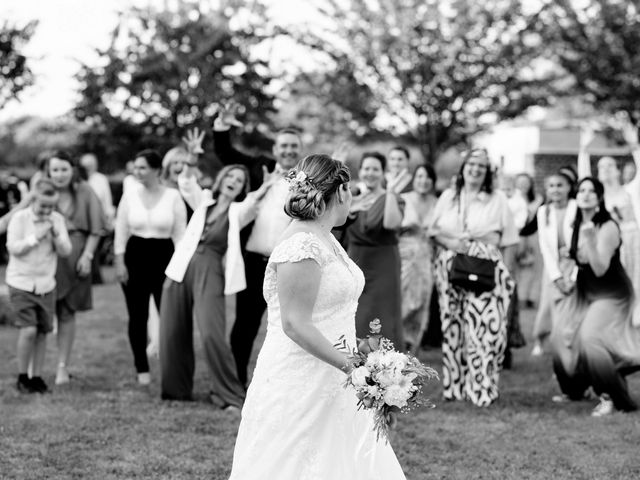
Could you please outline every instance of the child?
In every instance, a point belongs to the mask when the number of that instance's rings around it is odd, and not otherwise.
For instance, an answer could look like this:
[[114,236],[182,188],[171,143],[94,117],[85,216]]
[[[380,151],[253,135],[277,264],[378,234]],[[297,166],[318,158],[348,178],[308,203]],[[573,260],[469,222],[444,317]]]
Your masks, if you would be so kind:
[[[53,183],[49,179],[43,178],[34,183],[33,190],[33,199],[30,207],[16,212],[9,222],[7,234],[7,249],[9,253],[9,261],[6,272],[6,283],[9,288],[9,297],[15,312],[15,325],[20,329],[18,337],[17,352],[19,373],[16,388],[23,393],[45,393],[49,389],[40,376],[44,362],[46,343],[46,334],[52,330],[52,321],[55,305],[55,275],[57,264],[57,256],[68,256],[71,251],[71,244],[63,216],[54,211],[59,196]],[[32,377],[29,378],[28,371],[30,363],[32,367]]]

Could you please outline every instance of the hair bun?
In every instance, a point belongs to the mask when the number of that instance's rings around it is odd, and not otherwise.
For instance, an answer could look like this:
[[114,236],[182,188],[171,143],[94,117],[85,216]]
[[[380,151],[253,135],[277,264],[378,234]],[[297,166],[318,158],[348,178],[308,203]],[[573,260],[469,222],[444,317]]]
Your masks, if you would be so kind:
[[348,182],[350,178],[348,168],[343,164],[327,155],[317,154],[305,157],[287,176],[290,186],[290,192],[285,205],[285,212],[294,219],[305,220],[313,220],[323,215],[329,203],[340,185]]

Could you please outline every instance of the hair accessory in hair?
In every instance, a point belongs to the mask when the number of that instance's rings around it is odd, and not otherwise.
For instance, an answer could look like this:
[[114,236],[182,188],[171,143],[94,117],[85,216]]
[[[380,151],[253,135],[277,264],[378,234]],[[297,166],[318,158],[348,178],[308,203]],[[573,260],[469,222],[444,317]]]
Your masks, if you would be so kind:
[[292,169],[287,175],[287,180],[290,184],[289,189],[291,191],[300,189],[303,185],[307,185],[316,188],[313,184],[309,179],[307,174],[303,171],[299,171]]

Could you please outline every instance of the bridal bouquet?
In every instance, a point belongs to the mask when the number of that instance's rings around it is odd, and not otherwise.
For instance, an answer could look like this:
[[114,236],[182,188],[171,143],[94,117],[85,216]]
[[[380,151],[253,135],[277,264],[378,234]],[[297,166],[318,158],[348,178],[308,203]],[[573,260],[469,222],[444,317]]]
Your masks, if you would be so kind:
[[375,410],[375,428],[378,438],[382,436],[387,439],[392,412],[406,412],[418,406],[435,407],[428,401],[420,398],[422,387],[430,380],[439,378],[437,372],[421,363],[416,357],[396,351],[391,341],[380,335],[381,327],[380,320],[376,319],[369,324],[371,334],[359,342],[358,349],[350,349],[343,337],[336,347],[350,352],[353,357],[354,368],[348,376],[344,388],[353,387],[356,391],[359,408]]

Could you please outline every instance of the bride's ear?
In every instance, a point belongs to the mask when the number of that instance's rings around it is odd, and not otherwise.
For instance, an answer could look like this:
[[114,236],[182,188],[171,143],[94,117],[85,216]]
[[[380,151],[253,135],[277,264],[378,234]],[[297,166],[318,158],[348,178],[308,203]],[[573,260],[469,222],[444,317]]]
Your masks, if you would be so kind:
[[336,191],[336,195],[337,199],[340,204],[344,203],[345,199],[345,185],[341,185]]

